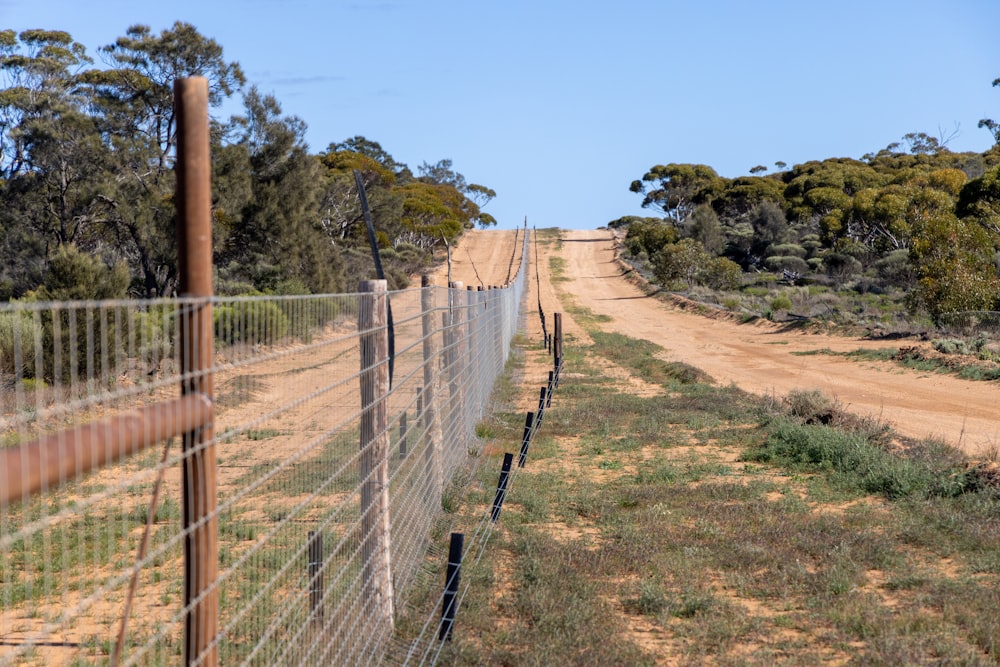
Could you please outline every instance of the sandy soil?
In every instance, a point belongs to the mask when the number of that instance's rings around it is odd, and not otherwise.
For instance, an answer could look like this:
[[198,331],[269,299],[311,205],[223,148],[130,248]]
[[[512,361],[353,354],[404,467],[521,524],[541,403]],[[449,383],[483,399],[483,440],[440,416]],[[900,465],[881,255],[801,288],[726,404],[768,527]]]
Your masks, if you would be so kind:
[[[466,232],[451,250],[451,271],[452,281],[461,281],[465,287],[501,287],[516,276],[521,260],[521,242],[523,238],[524,229],[517,230],[498,230]],[[448,286],[448,263],[442,263],[433,274],[433,283],[438,286]]]
[[[625,277],[616,257],[612,233],[601,230],[565,230],[560,233],[562,243],[534,243],[529,264],[529,311],[537,308],[535,264],[539,269],[543,307],[548,313],[562,309],[549,282],[549,257],[555,254],[565,259],[565,281],[559,288],[574,296],[577,304],[612,319],[601,327],[654,342],[665,348],[664,359],[685,362],[710,374],[718,383],[732,383],[750,392],[783,396],[790,391],[818,389],[837,399],[847,409],[859,415],[871,415],[889,423],[901,434],[916,438],[935,437],[948,441],[975,457],[1000,444],[1000,421],[994,414],[1000,402],[1000,384],[963,380],[947,375],[914,371],[889,362],[861,362],[824,354],[803,356],[792,353],[814,350],[852,351],[861,348],[900,347],[900,341],[875,341],[852,337],[783,331],[779,326],[766,322],[742,324],[730,319],[714,319],[686,311],[645,294]],[[511,252],[513,231],[476,231],[466,234],[453,253],[453,279],[478,284],[471,267],[473,262],[486,284],[505,278]],[[564,316],[564,328],[579,338],[582,333],[571,319]],[[537,317],[530,317],[529,330],[538,327]],[[539,252],[537,263],[533,254],[536,246]]]
[[891,423],[898,432],[915,438],[938,437],[974,455],[1000,442],[1000,422],[995,415],[1000,399],[1000,387],[996,383],[968,381],[945,375],[908,370],[889,362],[859,362],[828,355],[796,356],[791,353],[828,348],[837,351],[900,345],[898,341],[877,341],[809,333],[787,333],[769,323],[743,324],[727,319],[713,319],[678,309],[644,294],[621,275],[611,234],[606,231],[565,231],[561,252],[572,280],[568,288],[581,305],[613,319],[604,328],[658,343],[666,349],[666,359],[686,362],[710,374],[719,383],[732,383],[752,393],[784,395],[794,389],[820,389],[855,413],[875,416]]

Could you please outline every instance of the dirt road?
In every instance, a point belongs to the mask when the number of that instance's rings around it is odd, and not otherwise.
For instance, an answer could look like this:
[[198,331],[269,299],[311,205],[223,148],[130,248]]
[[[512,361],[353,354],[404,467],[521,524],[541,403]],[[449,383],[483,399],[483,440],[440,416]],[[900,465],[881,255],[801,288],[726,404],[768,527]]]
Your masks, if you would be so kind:
[[[601,328],[654,342],[665,348],[665,360],[682,361],[703,370],[720,383],[732,383],[753,393],[783,396],[793,390],[817,389],[837,399],[845,408],[857,414],[874,416],[890,423],[901,434],[917,438],[938,437],[975,456],[1000,443],[1000,385],[991,382],[967,381],[946,375],[908,370],[890,362],[860,362],[823,354],[804,356],[792,353],[814,350],[852,351],[859,348],[900,347],[898,342],[784,331],[770,323],[741,324],[730,319],[713,319],[679,309],[645,294],[622,275],[622,269],[616,261],[613,239],[609,231],[560,231],[561,243],[539,243],[539,266],[544,283],[548,275],[549,256],[556,254],[565,260],[565,281],[557,289],[572,296],[577,304],[612,319]],[[473,258],[481,273],[491,257],[509,256],[510,231],[478,231],[467,235],[453,254],[456,260]],[[551,285],[542,284],[542,299],[558,310]],[[535,261],[531,259],[529,281],[533,289]],[[455,279],[466,279],[463,266]],[[531,294],[529,308],[536,302]]]
[[[521,242],[523,238],[524,229],[516,230],[495,230],[466,232],[460,239],[458,244],[451,249],[451,272],[453,281],[462,281],[465,287],[481,287],[503,286],[517,274],[521,259]],[[434,284],[438,286],[448,286],[448,265],[444,262],[434,273]]]

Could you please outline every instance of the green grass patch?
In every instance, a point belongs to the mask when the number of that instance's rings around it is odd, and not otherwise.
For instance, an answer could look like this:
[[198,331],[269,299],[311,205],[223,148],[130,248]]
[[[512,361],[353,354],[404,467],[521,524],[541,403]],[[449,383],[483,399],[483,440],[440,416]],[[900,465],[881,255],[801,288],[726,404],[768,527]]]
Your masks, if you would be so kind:
[[[779,404],[691,378],[681,381],[657,355],[660,347],[615,334],[590,331],[596,343],[584,350],[567,347],[568,375],[557,391],[526,465],[514,479],[501,520],[484,556],[467,576],[473,579],[454,641],[443,649],[442,660],[452,664],[653,664],[666,658],[681,664],[816,664],[839,661],[860,664],[988,664],[999,650],[1000,504],[997,492],[976,483],[955,451],[934,442],[914,443],[902,454],[884,449],[884,431],[845,419],[843,427],[804,423],[817,414],[841,410],[833,401],[806,391]],[[664,388],[661,395],[642,397],[609,389],[589,361],[601,356]],[[518,414],[509,413],[510,428],[496,428],[497,443],[512,451],[520,441]],[[639,617],[661,644],[644,646],[631,631]],[[485,465],[481,485],[488,490],[495,484],[495,465]]]
[[710,381],[709,377],[702,371],[682,362],[669,362],[659,359],[655,355],[664,351],[660,346],[648,341],[634,338],[613,332],[591,331],[591,335],[594,340],[594,352],[636,373],[639,377],[648,382],[671,388],[676,385]]

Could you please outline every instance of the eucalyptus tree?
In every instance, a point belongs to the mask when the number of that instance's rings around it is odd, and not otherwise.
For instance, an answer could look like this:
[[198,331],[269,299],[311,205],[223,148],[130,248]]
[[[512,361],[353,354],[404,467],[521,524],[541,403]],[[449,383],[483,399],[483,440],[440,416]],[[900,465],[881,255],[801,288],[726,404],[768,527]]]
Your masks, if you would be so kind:
[[325,170],[325,188],[321,205],[321,224],[334,245],[344,248],[368,243],[354,172],[360,172],[376,230],[383,230],[388,241],[389,232],[398,224],[402,198],[394,189],[397,184],[412,181],[413,175],[406,165],[398,162],[376,142],[361,136],[355,136],[342,142],[330,144],[325,152],[320,154],[319,159]]
[[173,102],[173,82],[182,77],[203,76],[209,80],[209,107],[216,108],[244,84],[245,78],[238,64],[224,60],[222,47],[212,39],[204,37],[190,24],[178,22],[156,36],[146,25],[134,25],[112,44],[100,48],[108,67],[88,70],[78,78],[88,90],[93,113],[104,141],[111,149],[111,161],[108,165],[109,176],[98,199],[102,207],[105,237],[122,251],[136,276],[136,291],[147,297],[164,296],[176,289],[174,181],[173,167],[176,154],[176,120]]
[[644,196],[641,206],[662,212],[664,216],[675,222],[683,222],[699,203],[710,203],[716,191],[725,182],[711,167],[699,164],[681,164],[671,163],[666,165],[655,165],[639,180],[634,180],[630,186],[630,191]]
[[449,186],[465,197],[469,201],[463,208],[469,212],[467,219],[463,221],[463,226],[467,227],[479,224],[483,229],[496,224],[496,220],[490,215],[482,212],[481,208],[490,202],[496,196],[496,192],[489,187],[474,183],[468,183],[465,176],[453,169],[453,163],[451,159],[443,159],[432,165],[425,162],[418,167],[419,181],[445,186]]
[[[994,137],[996,144],[1000,145],[1000,123],[990,118],[983,118],[978,123],[978,127],[987,129]],[[992,87],[1000,87],[1000,78],[995,78],[992,83]]]
[[257,290],[271,292],[291,291],[317,293],[338,291],[344,287],[339,257],[322,224],[322,205],[324,186],[322,165],[317,157],[309,154],[305,140],[306,123],[294,116],[282,116],[281,106],[273,96],[261,94],[254,86],[244,96],[245,114],[231,119],[235,142],[225,150],[233,164],[232,175],[248,195],[227,226],[227,234],[217,254],[221,270],[229,279],[249,282]]
[[78,87],[78,73],[92,62],[84,47],[63,31],[27,30],[16,34],[11,30],[0,31],[0,233],[0,247],[6,260],[0,270],[6,296],[15,296],[40,284],[49,257],[61,246],[72,243],[87,244],[90,252],[98,251],[91,233],[96,216],[94,202],[109,153],[92,118],[87,113],[87,100]]

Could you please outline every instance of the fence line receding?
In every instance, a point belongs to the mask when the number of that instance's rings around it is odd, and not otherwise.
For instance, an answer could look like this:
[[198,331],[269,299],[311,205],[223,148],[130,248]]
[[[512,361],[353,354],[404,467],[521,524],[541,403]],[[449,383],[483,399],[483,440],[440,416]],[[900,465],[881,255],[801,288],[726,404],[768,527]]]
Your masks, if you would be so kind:
[[[528,246],[523,239],[520,269],[506,287],[479,291],[430,285],[387,293],[381,280],[354,294],[274,297],[183,296],[175,299],[84,302],[17,302],[0,306],[0,664],[71,665],[108,662],[129,604],[119,664],[295,665],[372,663],[381,659],[393,630],[394,615],[418,579],[448,481],[467,464],[477,444],[475,426],[485,415],[495,381],[503,371],[518,322]],[[184,551],[199,549],[216,538],[215,572],[191,571]],[[383,340],[388,334],[383,310],[391,300],[395,338],[394,376],[387,389]],[[209,359],[190,340],[206,318],[191,314],[211,313]],[[185,482],[186,471],[214,458],[207,484]],[[187,627],[202,609],[216,616],[196,629]],[[215,487],[215,504],[200,496],[205,485]],[[208,508],[207,513],[185,516],[188,507]]]

